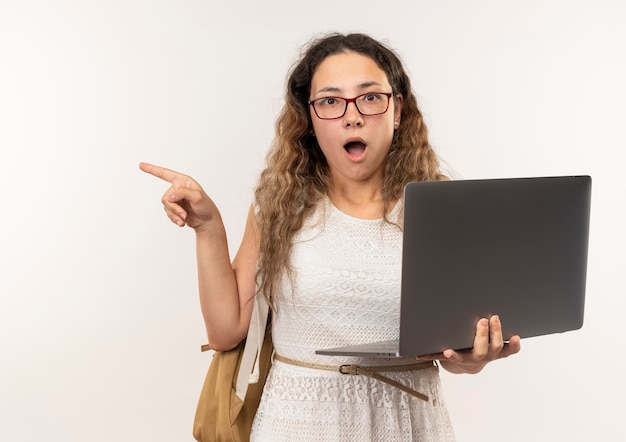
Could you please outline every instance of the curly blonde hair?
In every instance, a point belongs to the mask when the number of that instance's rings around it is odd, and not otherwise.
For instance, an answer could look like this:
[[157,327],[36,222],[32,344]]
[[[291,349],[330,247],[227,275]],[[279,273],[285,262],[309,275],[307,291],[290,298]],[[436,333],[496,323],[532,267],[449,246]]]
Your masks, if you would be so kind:
[[345,35],[334,33],[313,40],[306,46],[300,58],[291,69],[288,77],[285,104],[276,122],[274,140],[266,159],[266,166],[260,176],[255,192],[256,213],[260,231],[260,257],[257,273],[258,287],[273,308],[272,296],[283,275],[293,276],[290,261],[293,235],[301,228],[304,220],[323,197],[329,194],[331,187],[331,177],[327,162],[313,134],[309,103],[311,81],[317,67],[328,56],[340,53],[354,52],[371,57],[385,73],[394,93],[402,95],[402,123],[395,133],[385,162],[382,189],[383,213],[387,214],[393,202],[401,198],[404,186],[410,181],[431,181],[447,179],[440,170],[439,161],[428,140],[428,132],[407,75],[400,59],[393,50],[367,35],[358,33]]

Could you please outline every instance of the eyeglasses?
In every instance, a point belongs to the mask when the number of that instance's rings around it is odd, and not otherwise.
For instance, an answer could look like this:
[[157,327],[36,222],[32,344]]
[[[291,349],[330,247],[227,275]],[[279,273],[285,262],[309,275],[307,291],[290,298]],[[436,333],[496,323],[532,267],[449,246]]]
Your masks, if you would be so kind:
[[337,119],[343,117],[346,113],[348,104],[353,102],[361,115],[370,116],[384,114],[388,109],[390,99],[395,93],[387,93],[369,92],[353,98],[331,97],[324,97],[313,100],[309,100],[308,104],[312,106],[318,118],[328,120]]

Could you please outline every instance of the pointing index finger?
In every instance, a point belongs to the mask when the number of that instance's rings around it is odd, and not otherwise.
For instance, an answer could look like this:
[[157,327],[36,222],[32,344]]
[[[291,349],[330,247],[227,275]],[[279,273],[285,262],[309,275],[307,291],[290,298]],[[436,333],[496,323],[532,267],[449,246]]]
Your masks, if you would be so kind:
[[166,168],[155,165],[148,163],[142,162],[138,165],[142,171],[164,180],[171,183],[179,177],[183,175],[179,173]]

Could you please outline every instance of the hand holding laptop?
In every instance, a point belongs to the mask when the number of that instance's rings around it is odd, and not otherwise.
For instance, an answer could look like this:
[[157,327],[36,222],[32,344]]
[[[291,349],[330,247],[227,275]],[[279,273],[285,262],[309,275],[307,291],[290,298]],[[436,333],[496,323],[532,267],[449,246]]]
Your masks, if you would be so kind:
[[476,333],[473,347],[470,349],[457,351],[450,349],[435,354],[419,356],[418,359],[429,360],[439,360],[443,368],[452,373],[463,373],[474,374],[479,372],[484,368],[486,364],[496,359],[504,358],[519,352],[521,347],[519,336],[514,336],[507,342],[504,341],[500,319],[497,315],[493,315],[490,319],[484,318],[479,320],[476,327]]

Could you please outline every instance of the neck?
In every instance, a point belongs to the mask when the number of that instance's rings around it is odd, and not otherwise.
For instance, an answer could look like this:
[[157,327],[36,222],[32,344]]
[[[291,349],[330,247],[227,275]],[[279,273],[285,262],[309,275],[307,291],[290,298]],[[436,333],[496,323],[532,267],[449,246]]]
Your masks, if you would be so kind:
[[382,196],[380,183],[376,184],[372,183],[337,183],[335,182],[329,196],[332,202],[338,209],[347,214],[358,218],[367,219],[378,219],[384,217],[384,202]]

